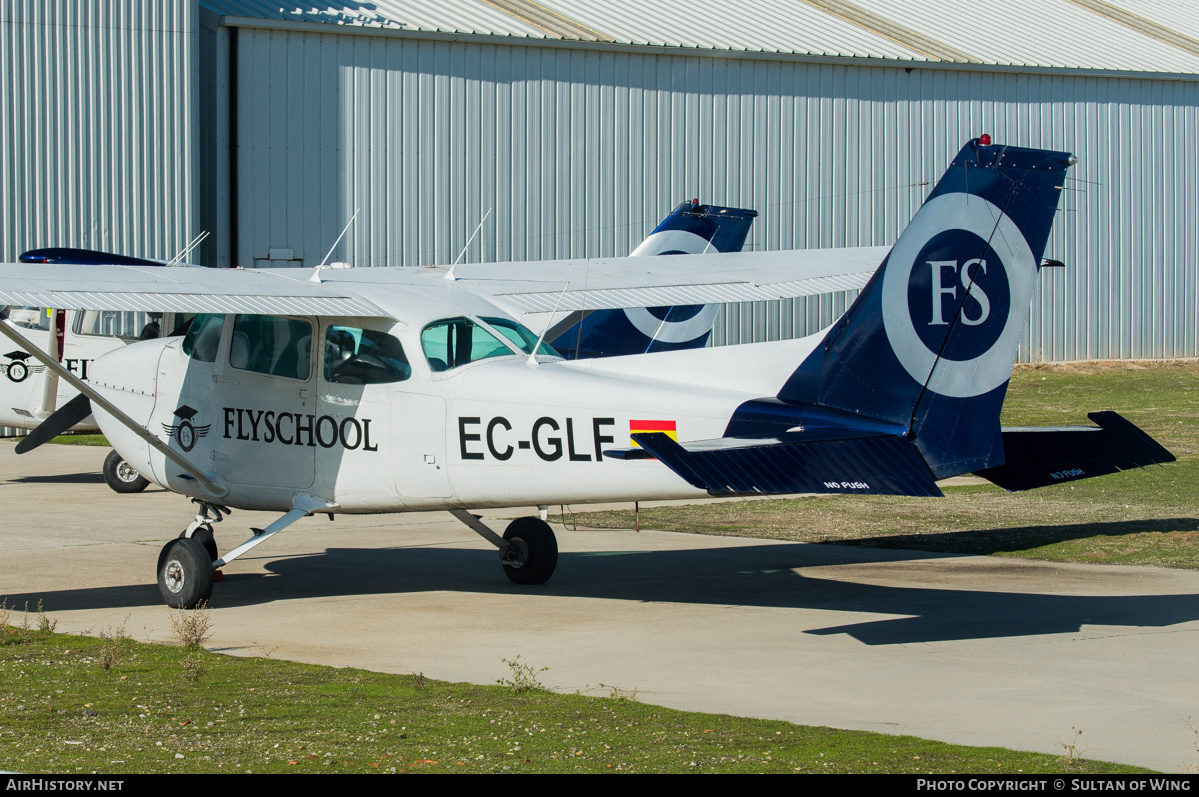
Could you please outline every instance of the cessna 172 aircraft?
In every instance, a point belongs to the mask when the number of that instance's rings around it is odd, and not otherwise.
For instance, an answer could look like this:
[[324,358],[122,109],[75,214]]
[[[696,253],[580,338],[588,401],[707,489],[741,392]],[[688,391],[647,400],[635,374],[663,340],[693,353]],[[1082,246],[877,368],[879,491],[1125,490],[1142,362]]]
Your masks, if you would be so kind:
[[[30,435],[42,438],[90,411],[118,450],[146,477],[197,502],[200,511],[179,537],[165,544],[158,561],[158,588],[171,606],[192,607],[212,595],[214,571],[307,515],[445,509],[497,546],[504,572],[517,584],[543,584],[555,570],[558,548],[552,529],[537,517],[518,518],[500,536],[469,513],[476,508],[796,492],[938,496],[937,479],[975,471],[1007,489],[1028,489],[1173,460],[1169,452],[1114,412],[1091,413],[1091,427],[1002,430],[999,415],[1066,172],[1075,161],[1069,153],[996,146],[985,136],[964,146],[880,266],[873,250],[827,250],[459,266],[453,281],[440,269],[321,269],[277,272],[90,266],[0,267],[0,304],[199,313],[185,337],[135,343],[97,359],[85,384],[40,349],[33,356],[82,392]],[[517,320],[537,313],[755,300],[820,293],[858,283],[872,273],[850,310],[824,334],[790,341],[566,361]],[[282,516],[221,557],[210,531],[233,508],[276,511]],[[27,348],[19,330],[0,324],[0,333]]]
[[[708,340],[718,305],[686,307],[627,308],[620,310],[578,311],[565,315],[546,336],[559,353],[570,359],[703,347]],[[91,361],[134,340],[184,334],[194,314],[155,314],[128,329],[131,313],[115,311],[76,311],[23,307],[0,312],[0,323],[10,323],[32,331],[31,342],[57,355],[59,362],[85,381]],[[679,204],[631,255],[636,256],[741,251],[757,211],[701,204],[697,199]],[[78,392],[40,364],[28,364],[29,353],[18,348],[0,360],[0,399],[0,426],[33,429]],[[171,266],[177,261],[155,260],[76,248],[54,247],[25,251],[18,260],[24,263],[90,265]],[[113,449],[105,460],[101,474],[110,488],[119,493],[141,492],[150,484]],[[75,433],[100,431],[91,415],[70,427]],[[19,444],[18,454],[28,450],[27,444]]]

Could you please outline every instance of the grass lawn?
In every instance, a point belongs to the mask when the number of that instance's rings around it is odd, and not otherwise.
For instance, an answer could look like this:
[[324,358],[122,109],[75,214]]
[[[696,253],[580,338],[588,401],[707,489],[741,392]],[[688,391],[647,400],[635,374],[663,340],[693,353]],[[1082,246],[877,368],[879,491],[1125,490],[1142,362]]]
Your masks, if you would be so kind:
[[50,444],[106,447],[111,447],[105,436],[101,434],[67,433],[53,438],[49,441]]
[[633,695],[598,685],[591,695],[561,695],[537,688],[538,668],[517,658],[506,684],[489,686],[434,681],[419,674],[402,676],[214,654],[194,647],[140,644],[109,628],[99,638],[61,635],[37,629],[54,621],[32,613],[11,618],[0,636],[0,769],[30,773],[243,773],[542,772],[1061,773],[1145,772],[1139,768],[1089,761],[1072,756],[1064,738],[1062,756],[960,746],[921,739],[672,710],[641,704]]

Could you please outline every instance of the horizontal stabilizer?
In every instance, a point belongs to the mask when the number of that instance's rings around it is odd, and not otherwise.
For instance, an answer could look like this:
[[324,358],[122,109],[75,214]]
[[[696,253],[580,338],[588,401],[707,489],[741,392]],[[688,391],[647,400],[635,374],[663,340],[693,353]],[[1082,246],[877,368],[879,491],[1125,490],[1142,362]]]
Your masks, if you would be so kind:
[[1099,427],[1005,429],[1002,433],[1005,461],[1003,465],[978,471],[975,473],[1010,491],[1023,490],[1113,473],[1138,467],[1175,461],[1175,457],[1143,431],[1115,412],[1092,412],[1087,416]]
[[65,404],[18,442],[15,448],[15,454],[23,454],[40,446],[68,430],[92,414],[90,399],[81,393]]
[[940,491],[916,447],[903,437],[893,436],[866,437],[853,439],[779,443],[688,450],[663,432],[632,434],[633,440],[691,484],[714,495],[736,495],[814,493],[882,494],[920,496],[941,496]]

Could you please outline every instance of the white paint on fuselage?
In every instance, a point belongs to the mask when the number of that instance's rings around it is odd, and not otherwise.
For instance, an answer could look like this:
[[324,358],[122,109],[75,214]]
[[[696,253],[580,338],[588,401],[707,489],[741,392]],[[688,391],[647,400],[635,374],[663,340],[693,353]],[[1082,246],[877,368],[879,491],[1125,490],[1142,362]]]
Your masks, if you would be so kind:
[[[721,438],[733,412],[746,400],[774,395],[822,335],[798,340],[569,362],[542,356],[535,368],[519,355],[489,358],[443,372],[433,372],[423,356],[419,332],[431,321],[463,315],[508,317],[504,312],[477,297],[460,302],[452,285],[416,289],[374,284],[369,298],[401,320],[336,318],[314,319],[314,341],[322,341],[329,324],[356,326],[388,332],[399,339],[413,368],[410,379],[392,384],[348,385],[325,381],[318,343],[308,380],[266,378],[231,367],[229,351],[233,318],[228,317],[215,363],[193,362],[182,353],[180,340],[142,342],[103,357],[93,365],[93,382],[138,422],[177,449],[183,442],[165,431],[181,422],[176,410],[195,410],[185,457],[229,486],[217,502],[235,508],[287,511],[297,493],[308,493],[338,504],[337,511],[361,513],[681,498],[703,495],[658,461],[606,458],[604,450],[630,448],[639,420],[671,424],[679,442]],[[104,413],[96,413],[101,426],[130,465],[164,487],[198,498],[208,498],[196,481],[178,476],[178,468]]]

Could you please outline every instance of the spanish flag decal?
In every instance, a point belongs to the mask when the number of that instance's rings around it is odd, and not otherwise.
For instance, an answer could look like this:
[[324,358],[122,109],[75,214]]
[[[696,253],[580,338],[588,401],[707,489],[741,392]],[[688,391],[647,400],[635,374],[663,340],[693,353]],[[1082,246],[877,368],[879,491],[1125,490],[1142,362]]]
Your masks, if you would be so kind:
[[[630,435],[638,433],[655,432],[659,432],[667,434],[671,439],[677,441],[677,434],[676,421],[648,420],[630,420]],[[636,441],[630,440],[632,447],[640,447]]]

